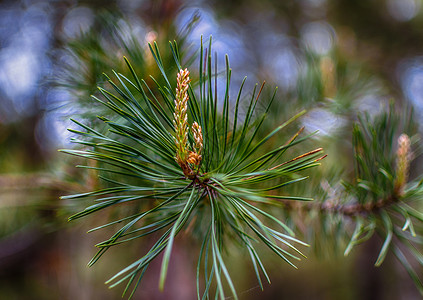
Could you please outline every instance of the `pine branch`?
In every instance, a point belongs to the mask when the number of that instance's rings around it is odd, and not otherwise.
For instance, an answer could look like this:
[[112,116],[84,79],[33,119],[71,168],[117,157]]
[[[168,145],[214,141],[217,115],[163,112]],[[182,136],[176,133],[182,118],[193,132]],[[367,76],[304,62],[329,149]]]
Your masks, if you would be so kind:
[[[206,54],[204,71],[201,62],[198,74],[208,74],[192,81],[198,82],[198,86],[192,87],[189,70],[181,68],[177,48],[171,44],[176,64],[180,69],[178,75],[167,75],[157,44],[149,45],[153,56],[164,79],[165,86],[157,85],[162,97],[158,100],[153,89],[142,85],[129,61],[125,60],[133,76],[132,80],[114,71],[117,83],[106,77],[114,92],[104,88],[98,88],[104,99],[93,97],[118,117],[99,117],[111,130],[104,134],[78,122],[84,131],[71,130],[81,138],[72,140],[85,148],[66,150],[62,152],[96,161],[97,165],[93,168],[109,186],[96,191],[62,197],[64,199],[89,198],[96,202],[68,219],[73,220],[124,204],[136,203],[139,212],[93,229],[101,229],[111,225],[124,224],[121,228],[108,239],[95,245],[100,249],[90,262],[90,266],[96,263],[109,248],[158,232],[162,234],[146,254],[118,273],[107,282],[113,287],[127,281],[124,295],[132,287],[132,296],[151,261],[164,251],[159,286],[163,290],[174,241],[185,227],[197,229],[199,238],[203,243],[199,258],[197,270],[203,268],[205,272],[205,286],[202,297],[209,297],[212,286],[216,288],[216,298],[225,299],[224,281],[228,285],[230,293],[237,300],[237,294],[222,252],[233,242],[238,248],[249,252],[260,284],[260,273],[267,274],[254,247],[259,241],[286,263],[296,268],[291,260],[299,260],[302,253],[293,244],[305,244],[294,237],[294,232],[284,223],[268,211],[267,207],[285,199],[292,201],[310,201],[307,197],[287,195],[276,193],[283,187],[304,180],[297,178],[299,172],[319,165],[323,157],[321,148],[288,158],[286,151],[297,146],[304,138],[297,139],[301,130],[282,145],[267,152],[265,145],[304,113],[298,114],[261,137],[259,131],[273,98],[262,115],[256,116],[255,109],[263,87],[247,101],[248,111],[239,125],[239,109],[235,111],[232,122],[228,107],[229,84],[231,72],[227,58],[225,104],[221,111],[217,104],[217,74],[212,72],[212,57]],[[203,62],[203,49],[200,48],[200,61]],[[176,94],[172,92],[176,76]],[[200,97],[195,93],[195,89],[200,90]],[[208,50],[210,54],[211,39]]]

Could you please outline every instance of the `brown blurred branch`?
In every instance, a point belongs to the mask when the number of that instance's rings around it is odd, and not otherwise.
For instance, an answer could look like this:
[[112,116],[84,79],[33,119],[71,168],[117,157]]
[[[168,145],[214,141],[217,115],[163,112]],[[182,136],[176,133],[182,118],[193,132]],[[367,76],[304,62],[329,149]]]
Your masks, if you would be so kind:
[[58,191],[64,193],[71,191],[79,190],[81,188],[79,184],[71,183],[65,181],[53,176],[52,174],[44,173],[29,173],[25,174],[6,174],[0,175],[0,193],[9,192],[19,192],[23,191],[44,189],[45,190]]

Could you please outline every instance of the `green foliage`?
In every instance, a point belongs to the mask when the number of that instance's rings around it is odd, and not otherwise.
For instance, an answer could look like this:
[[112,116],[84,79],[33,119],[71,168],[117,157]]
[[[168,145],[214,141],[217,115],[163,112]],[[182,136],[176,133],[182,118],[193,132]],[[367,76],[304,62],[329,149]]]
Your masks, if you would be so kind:
[[385,111],[377,115],[363,114],[352,127],[352,151],[354,170],[352,176],[345,171],[341,174],[335,174],[331,176],[314,172],[314,180],[307,187],[317,200],[299,205],[285,201],[284,218],[293,230],[303,232],[306,241],[316,253],[331,259],[336,255],[343,252],[345,256],[349,255],[355,247],[371,239],[380,239],[379,254],[374,257],[376,267],[380,267],[390,252],[394,255],[407,271],[419,291],[423,295],[423,286],[421,278],[422,260],[421,246],[423,241],[422,189],[422,175],[409,179],[410,174],[419,173],[420,167],[412,160],[418,157],[421,150],[419,146],[420,140],[412,109],[405,110],[396,108],[392,105]]
[[[419,141],[415,135],[416,129],[413,123],[412,112],[402,117],[391,107],[389,111],[377,116],[373,120],[367,115],[354,126],[353,133],[353,142],[355,153],[355,168],[356,180],[351,184],[345,184],[350,194],[354,196],[353,201],[343,205],[342,212],[346,215],[352,216],[356,224],[350,241],[345,251],[346,256],[355,245],[362,243],[377,234],[383,241],[375,266],[381,266],[390,248],[410,275],[419,290],[423,295],[423,284],[407,258],[411,256],[415,258],[417,265],[423,267],[423,255],[417,250],[423,239],[422,230],[423,214],[417,209],[421,209],[421,198],[423,191],[421,181],[412,181],[407,183],[408,167],[402,167],[401,162],[403,157],[409,165],[412,159],[411,150],[407,144],[404,149],[404,140],[411,136],[411,141]],[[402,178],[401,182],[399,187],[398,178]],[[409,252],[406,256],[403,251]]]
[[[372,117],[368,114],[358,118],[358,122],[353,125],[352,135],[355,167],[353,180],[340,181],[337,177],[321,183],[324,192],[315,196],[320,200],[305,206],[301,207],[301,213],[307,215],[307,223],[314,226],[309,226],[305,234],[311,238],[307,240],[315,250],[328,251],[328,245],[334,245],[338,252],[342,247],[346,257],[355,246],[363,243],[376,236],[381,240],[379,253],[375,260],[375,266],[380,267],[391,250],[407,271],[421,293],[423,293],[423,286],[418,274],[423,262],[423,257],[419,250],[423,241],[423,216],[421,212],[422,204],[421,199],[423,190],[421,178],[408,181],[409,168],[413,170],[412,158],[421,150],[416,147],[419,140],[411,109],[405,114],[400,113],[392,106],[386,111]],[[293,219],[298,218],[298,214],[294,210],[289,218]],[[351,235],[347,238],[349,230]]]
[[[201,162],[195,174],[188,176],[175,159],[176,151],[173,121],[175,90],[173,83],[176,74],[168,74],[156,44],[148,45],[164,80],[163,85],[151,76],[154,87],[149,86],[145,80],[139,78],[130,63],[126,60],[132,79],[120,73],[114,73],[116,81],[106,78],[114,91],[99,87],[103,100],[93,97],[120,118],[99,117],[110,129],[104,134],[75,120],[84,131],[70,130],[81,137],[73,141],[82,145],[83,149],[63,150],[63,152],[97,161],[97,165],[85,167],[97,170],[108,187],[92,192],[62,197],[66,199],[88,198],[94,200],[95,204],[72,216],[70,220],[78,219],[107,208],[113,208],[129,204],[134,205],[134,211],[122,218],[91,230],[124,224],[110,238],[96,245],[100,249],[88,265],[93,265],[111,247],[158,232],[162,234],[146,254],[108,280],[111,287],[127,281],[124,294],[132,287],[131,297],[152,260],[164,251],[159,286],[163,289],[174,241],[183,228],[195,228],[195,234],[201,243],[197,269],[197,296],[204,299],[216,289],[215,296],[221,299],[225,298],[225,281],[233,296],[237,298],[235,288],[225,263],[225,246],[232,242],[249,253],[260,287],[262,287],[261,274],[270,282],[264,266],[256,250],[257,244],[262,243],[283,260],[295,268],[292,260],[299,260],[303,255],[293,244],[307,245],[294,237],[294,232],[284,223],[268,212],[269,205],[279,205],[281,201],[308,201],[312,199],[284,193],[284,186],[307,179],[298,173],[318,165],[322,155],[320,148],[292,158],[286,158],[286,151],[308,137],[299,138],[299,132],[284,143],[268,150],[268,144],[291,123],[304,113],[301,112],[264,135],[259,132],[274,99],[275,93],[262,114],[257,116],[255,111],[262,88],[255,89],[247,99],[243,94],[243,84],[239,90],[233,114],[230,110],[229,92],[231,79],[229,61],[226,56],[226,76],[224,99],[218,99],[217,74],[212,69],[211,40],[203,63],[204,51],[201,45],[198,78],[193,79],[188,91],[188,123],[197,122],[202,128],[204,145]],[[176,42],[170,46],[178,69],[182,69],[179,51]],[[247,111],[241,115],[241,108],[245,100]],[[188,140],[192,145],[195,137],[189,132]],[[200,273],[205,273],[202,282]]]
[[[130,57],[134,69],[137,74],[151,84],[149,76],[156,76],[160,85],[166,84],[160,75],[145,41],[150,39],[154,40],[160,38],[163,42],[175,38],[184,51],[190,51],[186,43],[186,38],[191,32],[199,17],[195,14],[189,19],[185,28],[179,33],[174,33],[175,27],[168,28],[167,35],[157,37],[154,30],[144,33],[145,37],[136,31],[136,24],[129,23],[121,14],[103,12],[96,15],[92,28],[88,32],[83,32],[77,37],[67,42],[64,52],[65,59],[61,58],[63,67],[55,83],[75,95],[75,101],[71,103],[73,108],[79,106],[83,107],[82,114],[90,117],[93,112],[104,115],[107,111],[98,103],[93,103],[91,95],[99,95],[97,86],[102,86],[108,81],[102,74],[108,70],[119,70],[127,77],[131,76],[123,56]],[[176,66],[173,62],[173,55],[167,51],[161,58],[168,72],[178,72]]]

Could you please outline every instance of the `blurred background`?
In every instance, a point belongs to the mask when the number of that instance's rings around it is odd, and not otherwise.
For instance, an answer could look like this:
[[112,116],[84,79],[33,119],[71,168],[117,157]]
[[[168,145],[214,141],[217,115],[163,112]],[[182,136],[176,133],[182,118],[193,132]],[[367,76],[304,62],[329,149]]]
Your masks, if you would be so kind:
[[[277,107],[269,119],[279,123],[303,108],[309,111],[301,121],[309,132],[320,130],[313,142],[324,147],[328,157],[324,163],[330,174],[342,174],[348,177],[351,172],[351,127],[357,116],[365,111],[375,115],[391,103],[399,108],[414,107],[417,124],[423,124],[423,9],[421,0],[382,0],[362,1],[336,0],[246,0],[242,1],[124,0],[91,1],[31,0],[0,0],[0,294],[2,299],[119,299],[121,291],[120,287],[110,290],[104,285],[104,281],[128,264],[148,247],[141,240],[132,248],[113,249],[95,267],[88,269],[86,264],[95,252],[93,245],[105,237],[102,233],[86,234],[89,229],[108,217],[104,215],[73,223],[67,223],[67,217],[85,204],[59,200],[60,195],[91,190],[99,185],[95,174],[74,169],[78,161],[58,152],[60,148],[72,147],[66,128],[72,127],[69,117],[92,123],[93,116],[103,112],[89,97],[103,81],[102,72],[123,69],[123,55],[128,56],[142,78],[151,74],[157,78],[159,73],[147,46],[147,42],[158,41],[165,62],[173,59],[168,49],[168,41],[177,40],[187,64],[197,64],[194,60],[202,34],[206,42],[211,34],[219,68],[224,68],[224,55],[229,54],[235,91],[246,75],[248,88],[265,79],[271,95],[274,87],[278,86]],[[325,246],[323,240],[318,251],[310,251],[307,259],[299,264],[299,271],[277,263],[271,254],[266,261],[272,282],[262,293],[249,266],[244,266],[244,255],[234,255],[231,270],[241,299],[419,299],[419,294],[403,269],[390,256],[380,269],[372,267],[379,251],[377,241],[360,246],[352,255],[346,258],[332,249],[337,240]],[[195,299],[195,262],[198,251],[183,246],[192,242],[186,237],[178,242],[170,268],[168,284],[162,294],[158,290],[159,262],[155,262],[135,295],[135,299]]]

